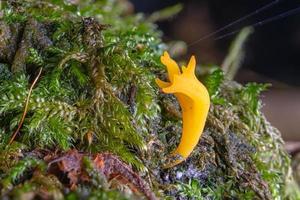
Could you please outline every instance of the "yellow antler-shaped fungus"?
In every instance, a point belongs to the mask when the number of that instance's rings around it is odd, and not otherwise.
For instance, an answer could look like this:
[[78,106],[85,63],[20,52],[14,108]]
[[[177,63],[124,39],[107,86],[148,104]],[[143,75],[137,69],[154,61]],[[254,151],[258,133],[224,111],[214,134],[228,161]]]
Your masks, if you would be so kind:
[[161,57],[161,62],[167,67],[169,82],[165,82],[159,79],[156,79],[156,82],[161,89],[165,93],[171,93],[175,95],[179,102],[181,107],[182,112],[183,124],[183,129],[180,143],[176,150],[172,153],[171,158],[172,161],[165,166],[167,168],[172,167],[180,163],[186,159],[190,154],[193,150],[197,144],[203,131],[209,109],[210,103],[210,98],[207,90],[203,84],[197,79],[195,75],[195,71],[196,61],[194,56],[192,56],[189,62],[187,67],[182,66],[182,73],[179,67],[175,61],[171,59],[168,53],[164,51],[164,53]]

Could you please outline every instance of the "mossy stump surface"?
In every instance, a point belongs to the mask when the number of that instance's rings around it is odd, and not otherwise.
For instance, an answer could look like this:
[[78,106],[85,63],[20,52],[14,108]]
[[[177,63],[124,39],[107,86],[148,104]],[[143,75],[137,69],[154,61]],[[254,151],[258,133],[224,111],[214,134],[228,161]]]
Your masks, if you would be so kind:
[[190,157],[183,163],[171,169],[161,169],[167,155],[178,143],[181,132],[181,116],[179,106],[173,96],[160,93],[154,81],[155,77],[165,78],[165,71],[159,59],[164,50],[176,51],[161,41],[161,35],[153,21],[163,19],[171,13],[178,11],[178,6],[154,14],[149,17],[139,14],[132,14],[132,5],[125,0],[67,1],[40,1],[26,0],[18,1],[10,0],[3,3],[0,13],[0,185],[1,199],[142,199],[250,199],[299,199],[299,194],[291,176],[289,155],[285,152],[280,134],[277,129],[270,125],[260,111],[261,103],[259,99],[260,92],[266,89],[266,85],[253,83],[243,86],[228,80],[220,69],[204,66],[209,73],[197,73],[198,78],[203,80],[210,93],[212,103],[204,132],[198,145]]

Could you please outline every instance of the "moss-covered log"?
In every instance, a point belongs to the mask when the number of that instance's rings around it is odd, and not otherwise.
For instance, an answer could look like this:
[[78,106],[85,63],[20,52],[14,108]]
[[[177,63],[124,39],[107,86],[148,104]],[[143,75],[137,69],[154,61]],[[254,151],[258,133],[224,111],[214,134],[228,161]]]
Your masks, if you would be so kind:
[[[294,184],[290,169],[290,159],[283,147],[283,142],[277,129],[271,126],[260,111],[259,93],[267,86],[253,83],[242,86],[229,80],[220,69],[208,68],[211,73],[205,74],[198,74],[198,78],[204,80],[211,96],[212,104],[203,136],[193,154],[183,163],[171,169],[162,169],[165,158],[178,142],[181,131],[181,118],[178,104],[172,96],[160,93],[154,82],[155,77],[164,77],[164,69],[159,60],[160,54],[169,47],[161,41],[161,33],[157,30],[153,20],[161,19],[159,11],[148,18],[140,14],[133,14],[130,3],[122,0],[55,1],[9,0],[3,4],[0,13],[0,149],[0,179],[1,198],[18,199],[137,199],[144,197],[155,200],[154,194],[162,199],[300,199],[299,192]],[[179,10],[178,6],[161,12],[162,19]]]

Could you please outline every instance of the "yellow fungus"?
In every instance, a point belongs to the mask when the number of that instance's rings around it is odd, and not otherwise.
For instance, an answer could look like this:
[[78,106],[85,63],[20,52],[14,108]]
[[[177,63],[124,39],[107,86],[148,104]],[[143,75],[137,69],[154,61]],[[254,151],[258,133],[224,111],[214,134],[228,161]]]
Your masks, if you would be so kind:
[[180,143],[176,150],[172,153],[170,157],[171,161],[165,165],[166,168],[172,167],[180,163],[186,159],[191,153],[197,144],[202,134],[206,120],[209,109],[210,103],[210,98],[207,90],[203,84],[197,79],[195,75],[195,71],[196,61],[194,56],[192,56],[189,62],[187,67],[182,66],[180,71],[180,69],[176,62],[170,58],[169,53],[165,52],[161,57],[161,62],[167,67],[169,82],[166,82],[156,78],[156,82],[161,89],[165,93],[171,93],[175,95],[179,102],[182,112],[183,125],[181,138]]

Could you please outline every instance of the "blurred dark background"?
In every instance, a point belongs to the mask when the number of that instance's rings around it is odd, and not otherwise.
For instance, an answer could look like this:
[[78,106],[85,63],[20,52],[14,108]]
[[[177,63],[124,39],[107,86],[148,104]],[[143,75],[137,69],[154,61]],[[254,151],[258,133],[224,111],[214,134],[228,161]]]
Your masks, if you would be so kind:
[[[243,83],[251,81],[262,82],[270,82],[273,86],[263,97],[263,101],[265,105],[263,111],[271,122],[282,131],[284,139],[288,141],[300,141],[300,66],[300,13],[281,19],[272,22],[255,28],[254,32],[248,40],[245,46],[246,55],[241,67],[235,78],[239,82]],[[169,20],[158,23],[160,29],[163,30],[165,40],[184,40],[188,45],[208,34],[274,1],[258,0],[260,1],[246,0],[232,0],[228,1],[212,0],[148,0],[131,0],[135,7],[135,11],[150,14],[156,11],[175,4],[180,3],[183,5],[183,10],[177,15]],[[228,52],[229,46],[233,40],[235,35],[218,40],[214,39],[221,34],[207,39],[188,47],[187,58],[191,53],[196,54],[198,60],[206,64],[212,63],[220,65]],[[300,1],[292,0],[281,0],[269,9],[249,19],[244,21],[224,32],[227,33],[232,31],[277,15],[291,9],[294,9],[300,6]]]
[[[246,48],[247,55],[242,66],[264,75],[287,83],[293,85],[300,85],[300,61],[299,57],[300,53],[300,13],[256,28],[255,33],[251,35],[247,43]],[[273,1],[233,0],[229,1],[211,0],[153,0],[149,1],[145,0],[132,0],[135,6],[137,12],[151,13],[157,10],[179,3],[184,4],[184,9],[174,18],[168,21],[158,23],[160,27],[164,32],[167,38],[183,40],[189,44],[199,39],[203,36],[243,16],[258,9]],[[213,41],[215,37],[207,39],[189,47],[189,51],[198,54],[201,58],[202,62],[213,63],[220,63],[227,52],[230,43],[235,36],[231,36],[217,41]],[[238,29],[249,24],[252,24],[262,20],[276,15],[288,10],[300,6],[300,2],[293,0],[282,0],[271,8],[231,28],[227,32]],[[203,46],[209,46],[207,51]]]

